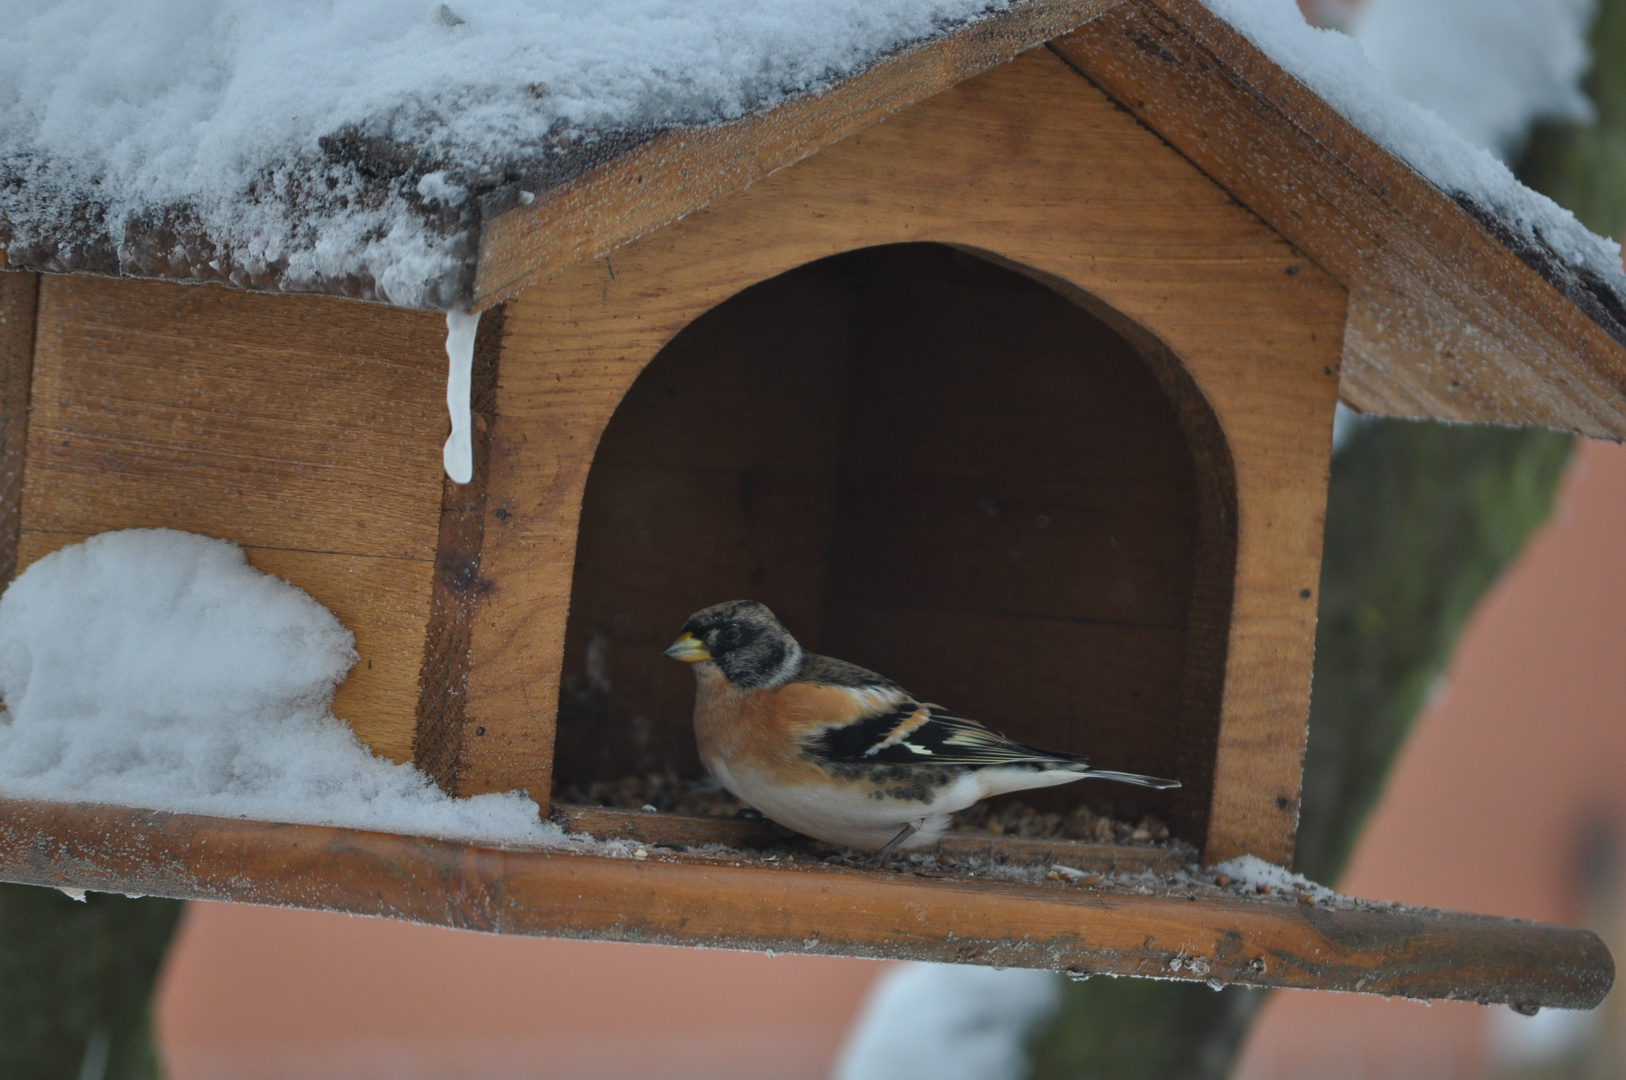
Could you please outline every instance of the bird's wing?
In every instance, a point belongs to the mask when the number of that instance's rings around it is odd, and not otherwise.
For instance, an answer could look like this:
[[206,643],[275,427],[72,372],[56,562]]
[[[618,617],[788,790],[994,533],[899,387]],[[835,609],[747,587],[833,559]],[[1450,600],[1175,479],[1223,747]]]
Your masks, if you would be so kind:
[[870,694],[865,702],[863,690],[848,690],[859,707],[853,717],[845,723],[823,725],[805,735],[804,740],[815,755],[832,762],[952,765],[977,767],[1001,764],[1033,764],[1081,761],[1070,756],[1041,752],[1020,744],[944,707],[916,699],[891,685],[882,692]]

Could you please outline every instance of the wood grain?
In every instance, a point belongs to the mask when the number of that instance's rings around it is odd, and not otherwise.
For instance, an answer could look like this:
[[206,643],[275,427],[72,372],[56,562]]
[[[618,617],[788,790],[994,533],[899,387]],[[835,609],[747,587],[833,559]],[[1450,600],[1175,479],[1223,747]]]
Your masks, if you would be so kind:
[[583,490],[601,432],[645,364],[702,314],[748,287],[823,257],[882,243],[936,241],[1014,266],[1107,312],[1158,344],[1191,387],[1189,409],[1206,410],[1232,456],[1235,480],[1230,507],[1198,485],[1211,540],[1235,537],[1234,600],[1228,612],[1207,590],[1192,600],[1211,636],[1204,662],[1224,670],[1223,689],[1181,677],[1183,698],[1208,711],[1181,720],[1216,733],[1193,784],[1212,777],[1204,855],[1215,860],[1249,852],[1279,863],[1290,861],[1307,706],[1325,481],[1346,299],[1342,289],[1186,160],[1043,49],[952,89],[591,264],[579,265],[526,292],[509,307],[487,499],[514,510],[508,521],[486,529],[485,573],[495,585],[473,644],[468,708],[525,736],[532,777],[551,766],[541,747],[558,691],[570,575]]
[[[465,711],[470,635],[489,582],[481,576],[481,549],[487,509],[485,486],[489,459],[489,434],[495,410],[495,390],[501,349],[503,308],[486,311],[477,330],[472,363],[470,392],[472,476],[466,485],[444,478],[438,543],[427,627],[423,631],[423,658],[413,743],[413,761],[450,794],[461,795],[464,769]],[[480,738],[485,732],[476,730],[471,737]]]
[[717,859],[656,849],[644,861],[565,851],[500,850],[418,838],[312,826],[277,825],[110,807],[0,801],[0,879],[48,886],[343,911],[488,932],[969,963],[1436,998],[1588,1009],[1602,1001],[1614,980],[1613,958],[1589,930],[1420,909],[1301,904],[1285,898],[1243,897],[1199,884],[1131,891],[1101,886],[953,881],[816,864]]
[[21,510],[39,284],[38,274],[0,271],[0,587],[9,582],[17,570],[17,549],[21,526]]
[[259,296],[206,287],[48,275],[42,281],[30,446],[31,478],[24,496],[25,526],[40,530],[87,533],[113,528],[163,525],[232,539],[244,544],[430,560],[435,549],[440,493],[440,445],[445,433],[443,320],[432,315],[327,299]]
[[473,295],[476,308],[495,304],[578,260],[599,256],[632,239],[686,215],[718,197],[747,186],[776,171],[883,120],[895,111],[930,97],[1110,10],[1120,0],[1027,0],[964,29],[898,53],[820,93],[801,96],[771,110],[730,123],[668,131],[579,178],[543,193],[535,203],[508,211],[485,224]]
[[374,750],[396,760],[410,760],[441,499],[440,443],[445,436],[443,322],[435,316],[329,299],[255,296],[217,288],[84,278],[43,278],[22,524],[31,559],[74,538],[123,527],[171,527],[232,540],[247,548],[255,565],[293,581],[335,612],[356,634],[363,659],[336,695],[335,709]]
[[[1579,306],[1600,303],[1554,258],[1545,272],[1573,287],[1568,298],[1453,200],[1376,144],[1197,0],[1132,0],[1052,44],[1053,49],[1350,289],[1349,325],[1345,337],[1343,397],[1362,411],[1469,421],[1546,425],[1614,439],[1626,438],[1626,350]],[[1618,327],[1622,316],[1599,308],[1598,319]]]
[[[428,614],[428,566],[419,561],[244,546],[249,563],[300,588],[321,601],[355,635],[358,661],[335,691],[332,713],[346,722],[372,751],[396,762],[413,761],[412,720],[417,704],[417,675],[422,656],[424,624]],[[19,549],[19,571],[60,547],[86,540],[86,535],[24,530]]]
[[[862,304],[848,389],[825,642],[831,652],[866,665],[1026,743],[1083,754],[1101,767],[1173,776],[1197,515],[1193,461],[1175,412],[1147,363],[1126,341],[1078,305],[1030,278],[952,249],[911,248],[891,261],[851,269]],[[1087,783],[1023,795],[1024,803],[1065,811],[1082,802],[1132,821],[1147,813],[1170,819],[1170,796],[1125,786]],[[1201,844],[1207,814],[1183,823],[1182,838]]]

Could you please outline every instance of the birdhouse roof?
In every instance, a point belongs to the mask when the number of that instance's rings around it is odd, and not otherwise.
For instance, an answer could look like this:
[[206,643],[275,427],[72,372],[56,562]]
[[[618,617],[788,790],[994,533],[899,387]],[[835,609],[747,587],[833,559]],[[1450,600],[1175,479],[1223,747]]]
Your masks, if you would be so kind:
[[1557,426],[1599,436],[1626,438],[1626,279],[1617,245],[1595,235],[1431,115],[1400,100],[1347,37],[1305,26],[1289,0],[918,0],[805,0],[769,5],[723,0],[665,8],[644,4],[441,4],[396,19],[348,2],[317,9],[285,0],[186,14],[159,3],[111,4],[94,19],[59,4],[36,7],[0,30],[0,266],[231,283],[244,289],[325,292],[418,307],[491,306],[570,263],[597,256],[1035,46],[1048,45],[1350,289],[1342,395],[1356,407],[1386,413]]

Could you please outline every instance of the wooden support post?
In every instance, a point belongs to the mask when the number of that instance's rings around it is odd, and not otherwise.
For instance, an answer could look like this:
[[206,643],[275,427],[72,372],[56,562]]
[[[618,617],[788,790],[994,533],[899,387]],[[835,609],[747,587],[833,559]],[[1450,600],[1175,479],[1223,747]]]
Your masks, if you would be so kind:
[[0,272],[0,587],[9,582],[17,571],[17,557],[21,528],[21,510],[39,284],[38,274],[19,272]]
[[478,744],[471,745],[469,739],[483,739],[487,732],[479,725],[468,731],[467,695],[471,636],[490,582],[481,575],[482,547],[486,522],[490,437],[495,411],[497,381],[505,311],[500,305],[483,313],[476,337],[471,386],[473,477],[466,485],[444,478],[439,533],[413,746],[414,761],[446,791],[458,795],[470,794],[471,771],[477,771]]

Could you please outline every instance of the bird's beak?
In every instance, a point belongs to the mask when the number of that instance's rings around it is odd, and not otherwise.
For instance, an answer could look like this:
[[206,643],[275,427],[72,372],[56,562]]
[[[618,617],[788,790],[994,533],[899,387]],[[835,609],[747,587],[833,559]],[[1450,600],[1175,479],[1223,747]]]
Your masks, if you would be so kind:
[[702,641],[686,631],[670,646],[664,650],[664,655],[688,663],[713,659]]

